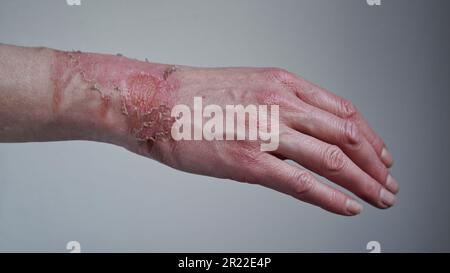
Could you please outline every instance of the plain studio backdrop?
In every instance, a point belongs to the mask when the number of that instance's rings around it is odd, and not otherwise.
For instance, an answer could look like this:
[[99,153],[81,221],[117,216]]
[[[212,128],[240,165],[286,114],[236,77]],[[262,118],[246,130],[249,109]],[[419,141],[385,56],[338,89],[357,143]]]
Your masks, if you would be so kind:
[[445,0],[382,0],[382,6],[368,6],[365,0],[245,1],[139,1],[81,0],[81,6],[68,6],[65,0],[32,1],[20,0],[0,1],[0,42],[26,46],[45,46],[60,49],[110,53],[157,62],[203,66],[258,66],[283,67],[353,101],[385,140],[396,160],[392,172],[402,185],[397,205],[389,210],[378,210],[366,204],[362,215],[351,218],[337,216],[263,187],[183,173],[131,153],[122,148],[100,143],[75,141],[65,142],[14,144],[0,144],[0,251],[48,251],[65,252],[67,241],[79,241],[84,252],[109,251],[222,251],[256,252],[337,251],[365,252],[368,241],[379,241],[382,251],[450,251],[450,221],[449,114],[450,58],[449,48],[450,2]]

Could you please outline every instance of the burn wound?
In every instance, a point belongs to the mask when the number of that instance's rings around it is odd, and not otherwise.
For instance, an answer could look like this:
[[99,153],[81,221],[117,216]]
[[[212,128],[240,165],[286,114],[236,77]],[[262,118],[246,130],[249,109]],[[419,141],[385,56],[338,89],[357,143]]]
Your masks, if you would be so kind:
[[130,76],[127,80],[127,87],[126,92],[122,92],[124,103],[122,111],[128,118],[130,132],[140,141],[153,141],[163,139],[170,139],[170,130],[171,126],[175,120],[170,116],[171,110],[169,106],[169,101],[165,97],[168,88],[164,81],[145,73],[138,73],[140,74]]
[[177,81],[168,77],[176,70],[175,66],[158,65],[141,62],[123,57],[76,52],[63,52],[57,51],[55,55],[55,61],[52,68],[53,95],[52,108],[56,113],[60,108],[61,103],[64,98],[64,91],[73,79],[80,78],[88,87],[85,92],[96,92],[101,99],[98,111],[100,117],[105,119],[110,109],[115,109],[112,105],[112,99],[119,97],[120,103],[117,109],[126,119],[129,132],[139,141],[151,144],[157,140],[170,139],[170,129],[175,120],[170,115],[174,92],[177,88]]

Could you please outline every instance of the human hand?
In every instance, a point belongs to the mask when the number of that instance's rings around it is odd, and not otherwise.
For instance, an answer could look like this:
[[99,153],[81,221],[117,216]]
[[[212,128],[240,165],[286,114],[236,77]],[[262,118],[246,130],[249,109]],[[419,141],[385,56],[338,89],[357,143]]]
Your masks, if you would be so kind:
[[[132,141],[129,147],[135,152],[148,156],[177,169],[193,173],[257,184],[288,194],[298,199],[321,207],[332,212],[345,215],[355,215],[361,211],[361,207],[350,195],[318,181],[306,168],[344,187],[369,203],[379,208],[388,208],[395,203],[395,194],[398,190],[398,184],[389,174],[388,169],[392,164],[392,158],[386,149],[382,140],[372,129],[350,102],[306,81],[300,77],[281,69],[241,68],[216,68],[212,69],[168,66],[160,77],[169,87],[157,91],[165,94],[158,101],[167,108],[167,116],[171,107],[181,104],[186,105],[194,112],[193,97],[201,97],[204,105],[218,105],[225,109],[227,105],[279,105],[279,147],[274,151],[260,151],[260,141],[240,140],[173,140],[170,136],[165,140]],[[291,159],[304,168],[288,163],[283,159]],[[150,131],[141,133],[140,138],[154,134]],[[192,128],[197,126],[192,119]],[[170,126],[166,125],[166,134]]]

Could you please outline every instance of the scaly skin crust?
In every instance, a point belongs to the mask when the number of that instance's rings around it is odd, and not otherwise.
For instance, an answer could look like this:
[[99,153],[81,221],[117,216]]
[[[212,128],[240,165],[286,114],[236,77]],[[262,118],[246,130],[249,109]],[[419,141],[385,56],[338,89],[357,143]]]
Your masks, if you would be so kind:
[[155,140],[170,139],[170,129],[174,119],[170,117],[170,110],[174,102],[174,97],[178,87],[178,81],[169,76],[176,70],[174,66],[155,64],[133,60],[120,56],[114,56],[88,53],[55,51],[55,60],[53,65],[51,78],[54,88],[53,93],[52,110],[56,113],[64,110],[64,96],[73,96],[74,85],[81,89],[85,97],[92,98],[93,94],[101,100],[98,104],[92,108],[92,114],[104,120],[108,120],[110,116],[115,116],[119,113],[125,117],[128,132],[140,142],[147,143],[150,148]]

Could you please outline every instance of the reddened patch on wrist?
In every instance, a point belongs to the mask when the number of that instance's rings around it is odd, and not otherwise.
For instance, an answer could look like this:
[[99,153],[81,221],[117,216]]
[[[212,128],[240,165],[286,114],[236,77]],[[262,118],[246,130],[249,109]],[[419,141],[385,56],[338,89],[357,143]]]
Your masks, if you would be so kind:
[[[175,66],[147,63],[120,56],[75,52],[68,52],[56,51],[52,71],[51,80],[53,84],[53,93],[52,108],[54,112],[61,111],[65,98],[79,97],[79,92],[73,93],[75,86],[83,95],[81,99],[87,105],[93,105],[89,109],[89,114],[105,119],[116,114],[125,117],[128,132],[134,136],[138,141],[151,142],[161,139],[170,139],[170,129],[174,119],[169,115],[174,102],[174,94],[178,87],[178,80],[171,75],[176,71]],[[96,96],[101,100],[95,100]]]

